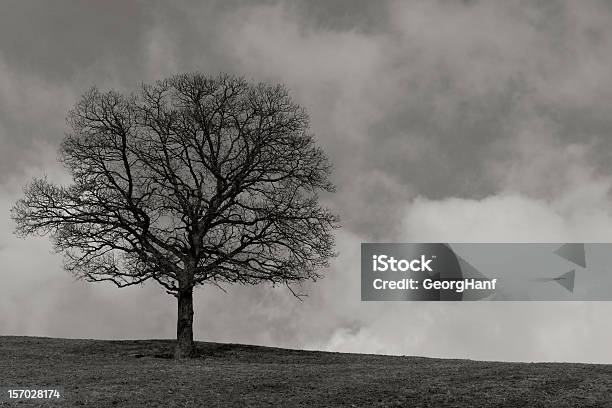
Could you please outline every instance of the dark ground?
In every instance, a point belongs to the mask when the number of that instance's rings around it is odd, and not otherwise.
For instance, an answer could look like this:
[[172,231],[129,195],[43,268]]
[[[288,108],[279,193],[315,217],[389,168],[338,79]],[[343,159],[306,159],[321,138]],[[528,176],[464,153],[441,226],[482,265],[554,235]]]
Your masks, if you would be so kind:
[[502,363],[405,357],[312,352],[230,344],[198,343],[200,357],[180,362],[169,359],[172,342],[167,340],[120,341],[78,340],[26,337],[0,337],[0,387],[14,386],[35,388],[50,385],[63,386],[66,399],[62,402],[18,402],[0,398],[0,407],[53,406],[88,407],[431,407],[612,407],[612,365]]

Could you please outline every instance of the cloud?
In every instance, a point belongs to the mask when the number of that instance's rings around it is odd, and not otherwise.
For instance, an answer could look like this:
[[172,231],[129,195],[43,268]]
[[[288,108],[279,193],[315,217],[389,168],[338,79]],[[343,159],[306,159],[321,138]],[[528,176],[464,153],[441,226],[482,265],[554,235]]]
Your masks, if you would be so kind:
[[0,287],[0,333],[112,338],[173,336],[174,330],[174,300],[153,285],[122,290],[72,281],[44,239],[16,240],[7,211],[31,176],[46,172],[54,181],[68,181],[55,160],[55,149],[66,130],[63,116],[82,91],[93,84],[127,91],[176,71],[236,72],[252,79],[286,83],[297,101],[310,112],[312,128],[334,164],[338,193],[323,198],[342,215],[344,229],[338,234],[339,255],[320,282],[304,285],[310,297],[299,303],[284,288],[230,287],[227,294],[206,286],[196,296],[196,335],[201,339],[347,351],[516,360],[612,361],[607,345],[607,304],[478,304],[364,303],[359,301],[359,242],[369,241],[609,241],[612,224],[609,210],[612,119],[607,111],[612,99],[610,82],[612,10],[605,2],[505,3],[479,2],[371,2],[343,7],[322,2],[274,2],[264,1],[161,4],[114,3],[102,9],[55,2],[51,9],[28,14],[15,4],[0,16],[0,211],[1,275],[12,285]]
[[[328,308],[341,312],[337,320],[351,323],[336,328],[325,342],[313,344],[330,350],[514,361],[565,361],[612,362],[612,355],[606,343],[611,331],[607,323],[611,308],[607,303],[591,302],[534,302],[489,303],[484,308],[482,303],[396,303],[374,302],[362,304],[354,298],[344,297]],[[556,160],[545,160],[540,171],[524,168],[514,170],[539,177],[551,176],[550,169],[559,169],[557,161],[567,163],[567,153],[575,160],[554,179],[563,184],[553,196],[537,198],[520,192],[523,188],[514,177],[510,178],[500,193],[477,199],[452,197],[438,200],[420,196],[410,201],[404,208],[398,242],[610,242],[612,238],[612,214],[608,204],[612,178],[594,178],[587,164],[576,159],[579,154],[571,147],[541,146],[542,150],[555,155]],[[336,278],[340,283],[358,279],[358,259],[341,257],[333,272],[343,276]],[[327,299],[333,301],[334,297],[330,293]],[[345,246],[357,246],[354,242]]]
[[[460,305],[451,304],[433,305],[430,312],[439,314],[434,325],[420,329],[425,333],[423,343],[417,349],[424,349],[435,355],[451,356],[445,351],[453,348],[453,355],[496,360],[549,361],[587,361],[603,363],[612,361],[612,354],[604,344],[610,333],[606,321],[611,310],[607,303],[572,302],[502,303],[493,302],[485,308],[478,304]],[[612,216],[608,208],[607,192],[610,187],[609,179],[605,185],[579,183],[566,189],[563,195],[552,200],[531,198],[521,194],[508,192],[480,199],[467,199],[451,198],[442,200],[416,199],[406,210],[403,241],[478,242],[610,242],[612,235]]]

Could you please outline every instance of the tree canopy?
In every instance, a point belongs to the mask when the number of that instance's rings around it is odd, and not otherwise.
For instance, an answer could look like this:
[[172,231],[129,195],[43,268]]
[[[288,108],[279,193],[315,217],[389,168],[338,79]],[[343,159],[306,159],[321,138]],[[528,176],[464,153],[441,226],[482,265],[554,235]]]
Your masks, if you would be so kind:
[[85,93],[67,116],[71,131],[62,142],[59,157],[74,181],[69,185],[57,185],[44,178],[35,179],[23,189],[25,194],[14,206],[12,212],[19,235],[49,234],[56,249],[65,255],[65,269],[89,281],[110,281],[121,287],[154,280],[175,296],[204,283],[219,285],[225,283],[253,284],[267,282],[288,284],[318,277],[318,269],[325,266],[333,255],[333,228],[337,226],[337,216],[319,204],[319,193],[335,190],[329,179],[331,164],[309,130],[309,119],[304,109],[294,102],[284,86],[249,82],[243,78],[229,75],[209,76],[194,73],[178,75],[141,87],[138,93],[126,95],[114,91],[102,92],[94,87]]

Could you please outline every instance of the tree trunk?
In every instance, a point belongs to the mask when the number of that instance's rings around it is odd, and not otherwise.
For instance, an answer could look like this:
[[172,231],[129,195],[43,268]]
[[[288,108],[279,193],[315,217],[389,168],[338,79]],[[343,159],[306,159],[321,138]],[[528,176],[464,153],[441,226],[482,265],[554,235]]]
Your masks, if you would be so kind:
[[185,290],[180,290],[178,294],[177,340],[174,355],[175,359],[187,358],[194,356],[195,350],[193,339],[193,289],[190,288]]

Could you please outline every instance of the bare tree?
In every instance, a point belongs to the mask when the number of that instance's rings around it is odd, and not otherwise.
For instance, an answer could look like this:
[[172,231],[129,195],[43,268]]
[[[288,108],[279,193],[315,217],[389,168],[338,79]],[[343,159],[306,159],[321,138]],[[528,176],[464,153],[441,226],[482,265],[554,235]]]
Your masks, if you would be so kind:
[[44,178],[35,179],[24,188],[25,196],[11,209],[18,235],[49,234],[56,249],[65,255],[65,269],[89,281],[109,281],[121,287],[154,280],[178,299],[176,359],[193,355],[193,288],[203,284],[221,285],[225,283],[254,284],[265,282],[287,285],[319,277],[317,272],[334,255],[332,230],[337,226],[337,216],[319,205],[318,192],[334,190],[329,180],[330,163],[310,132],[307,114],[290,97],[285,87],[263,83],[252,84],[239,77],[224,75],[212,77],[196,73],[174,76],[151,85],[143,85],[139,93],[126,96],[114,91],[102,92],[94,88],[85,93],[67,116],[72,132],[62,141],[60,159],[73,178],[73,183],[66,186],[56,185]]

